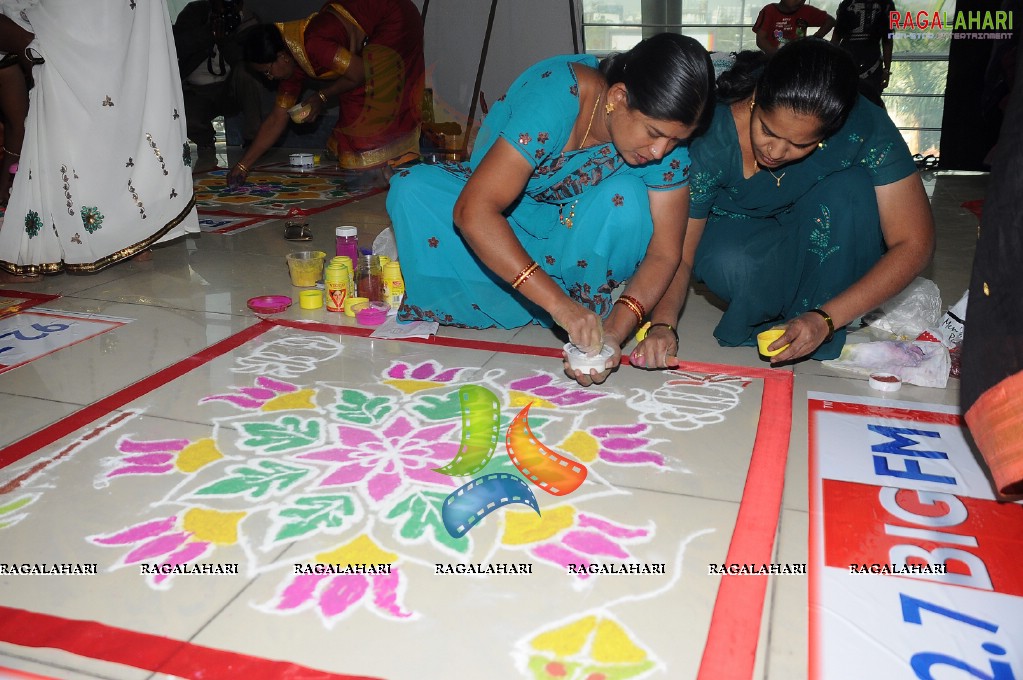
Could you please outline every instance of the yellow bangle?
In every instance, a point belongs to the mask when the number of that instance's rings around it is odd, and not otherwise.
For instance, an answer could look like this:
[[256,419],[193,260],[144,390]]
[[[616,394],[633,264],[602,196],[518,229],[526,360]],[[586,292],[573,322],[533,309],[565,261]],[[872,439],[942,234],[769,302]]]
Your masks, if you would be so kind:
[[235,168],[241,170],[241,173],[242,172],[247,175],[249,171],[247,167],[243,164],[239,162],[235,164]]
[[318,96],[323,103],[323,104],[327,104],[327,99],[325,95],[322,91],[318,91]]
[[679,342],[677,331],[671,324],[661,322],[655,323],[647,322],[639,328],[636,334],[636,341],[643,341],[652,329],[658,327],[665,327],[673,334],[676,342],[677,347]]
[[622,303],[633,312],[637,319],[637,324],[642,325],[646,316],[646,310],[640,302],[632,296],[623,294],[616,301],[616,303]]
[[539,267],[539,266],[535,261],[531,261],[513,280],[511,283],[512,289],[518,289],[526,280],[532,276]]

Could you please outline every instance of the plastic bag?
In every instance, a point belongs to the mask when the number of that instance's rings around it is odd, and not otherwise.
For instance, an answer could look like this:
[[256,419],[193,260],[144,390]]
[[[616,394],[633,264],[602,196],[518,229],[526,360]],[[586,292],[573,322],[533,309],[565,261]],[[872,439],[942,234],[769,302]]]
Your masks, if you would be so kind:
[[888,300],[877,309],[864,316],[864,322],[868,325],[891,334],[899,339],[914,339],[927,329],[938,327],[942,313],[942,303],[939,289],[934,282],[918,276],[902,292]]
[[839,358],[822,362],[826,366],[866,375],[877,372],[891,373],[900,377],[903,382],[926,387],[945,388],[949,376],[950,356],[948,349],[939,342],[917,342],[887,340],[883,341],[854,343],[847,344],[843,349]]
[[383,255],[394,261],[398,260],[398,256],[396,244],[392,228],[388,226],[378,234],[375,238],[372,245],[372,253],[375,255]]

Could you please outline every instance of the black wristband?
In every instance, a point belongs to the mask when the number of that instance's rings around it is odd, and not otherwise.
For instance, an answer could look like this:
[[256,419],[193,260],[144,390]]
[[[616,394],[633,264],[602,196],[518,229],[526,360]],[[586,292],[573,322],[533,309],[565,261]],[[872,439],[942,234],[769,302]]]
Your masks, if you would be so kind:
[[830,315],[819,307],[814,309],[808,310],[808,313],[814,313],[820,315],[824,319],[827,324],[829,331],[827,336],[823,342],[824,343],[830,342],[833,338],[835,333],[835,329],[833,321]]
[[656,327],[665,327],[669,329],[672,333],[674,337],[676,344],[676,352],[680,347],[679,342],[679,338],[676,329],[672,325],[667,323],[660,322],[658,323],[652,323],[647,326],[647,334],[651,330]]

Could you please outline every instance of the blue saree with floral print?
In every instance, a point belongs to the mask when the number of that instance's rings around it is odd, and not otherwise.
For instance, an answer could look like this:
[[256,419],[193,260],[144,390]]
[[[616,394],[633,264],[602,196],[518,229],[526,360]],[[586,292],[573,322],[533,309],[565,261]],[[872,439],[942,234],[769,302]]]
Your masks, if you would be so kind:
[[475,328],[517,327],[536,322],[550,327],[551,317],[494,275],[468,248],[451,219],[456,199],[489,148],[499,137],[508,141],[535,168],[520,198],[504,212],[512,229],[530,256],[576,301],[604,317],[611,311],[612,291],[633,274],[646,252],[653,230],[648,192],[680,189],[688,184],[689,158],[687,148],[679,147],[662,159],[643,166],[628,166],[610,143],[577,150],[565,150],[576,118],[584,106],[588,115],[593,103],[580,101],[575,64],[597,68],[597,59],[589,55],[573,55],[546,59],[524,72],[490,111],[481,128],[469,162],[412,166],[393,176],[386,204],[394,227],[406,290],[406,300],[398,319],[422,319]]

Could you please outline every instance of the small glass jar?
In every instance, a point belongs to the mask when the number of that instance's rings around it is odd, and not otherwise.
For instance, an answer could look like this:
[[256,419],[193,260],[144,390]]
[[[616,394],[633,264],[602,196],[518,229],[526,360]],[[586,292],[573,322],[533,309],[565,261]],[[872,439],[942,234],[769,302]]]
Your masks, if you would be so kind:
[[378,256],[369,254],[359,256],[356,275],[358,295],[371,301],[384,302],[382,272]]

